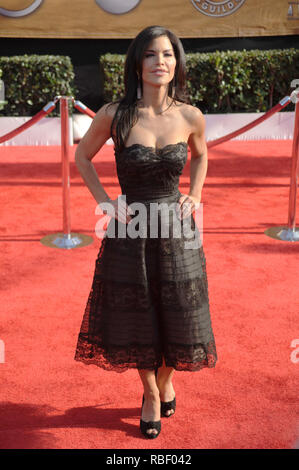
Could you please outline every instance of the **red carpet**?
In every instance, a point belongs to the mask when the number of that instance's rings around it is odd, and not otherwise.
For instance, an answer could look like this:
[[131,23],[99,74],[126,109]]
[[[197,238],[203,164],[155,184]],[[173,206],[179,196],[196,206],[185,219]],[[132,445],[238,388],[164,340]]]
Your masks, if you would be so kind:
[[[269,227],[287,224],[292,141],[234,141],[209,150],[209,165],[202,198],[204,222],[203,244],[206,256],[212,321],[218,356],[216,367],[193,373],[176,371],[173,382],[177,397],[177,409],[174,417],[162,420],[162,431],[157,440],[146,440],[139,431],[142,394],[142,386],[136,369],[119,374],[76,362],[73,358],[79,329],[92,280],[95,260],[101,243],[94,233],[94,227],[99,218],[94,212],[96,204],[81,178],[74,163],[75,145],[71,151],[71,231],[93,236],[94,243],[86,247],[70,250],[48,248],[39,242],[43,236],[62,231],[61,147],[1,147],[1,324],[0,339],[5,343],[5,362],[1,364],[0,447],[4,449],[74,448],[143,449],[293,448],[299,446],[298,385],[299,363],[291,343],[299,338],[298,321],[299,302],[298,287],[299,261],[299,243],[282,242],[268,237],[263,232]],[[93,160],[102,183],[111,198],[120,195],[112,146],[105,146]],[[188,193],[190,155],[180,182],[180,192]]]

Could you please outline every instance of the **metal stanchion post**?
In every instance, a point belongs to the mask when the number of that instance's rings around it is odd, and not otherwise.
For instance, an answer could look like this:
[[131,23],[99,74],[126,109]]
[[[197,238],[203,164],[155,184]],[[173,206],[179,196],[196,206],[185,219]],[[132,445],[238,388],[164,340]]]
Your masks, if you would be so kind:
[[47,246],[68,249],[80,247],[88,245],[94,241],[92,237],[76,233],[71,233],[70,210],[70,179],[69,156],[69,124],[68,101],[74,97],[60,96],[60,106],[61,128],[61,146],[62,168],[62,182],[63,204],[63,233],[58,233],[46,236],[41,239],[41,243]]
[[69,157],[69,120],[68,105],[68,101],[67,97],[61,97],[60,102],[61,129],[61,149],[62,171],[62,181],[63,203],[63,233],[66,238],[70,239],[70,180]]
[[295,106],[295,116],[292,151],[292,164],[290,180],[289,205],[288,216],[288,226],[276,227],[272,227],[263,232],[267,235],[272,238],[285,241],[299,241],[299,228],[296,229],[296,204],[299,161],[299,107],[298,103],[299,95],[298,91],[294,90],[291,96],[296,97]]

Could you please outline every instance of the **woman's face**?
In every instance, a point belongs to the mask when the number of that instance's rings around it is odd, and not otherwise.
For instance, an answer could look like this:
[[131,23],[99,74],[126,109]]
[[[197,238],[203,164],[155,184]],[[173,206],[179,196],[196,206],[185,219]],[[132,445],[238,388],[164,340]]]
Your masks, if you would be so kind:
[[[148,83],[154,85],[168,84],[173,79],[176,65],[176,57],[171,42],[167,36],[161,36],[154,39],[150,42],[145,51],[142,63],[143,68],[142,75],[142,79],[144,83]],[[163,72],[156,72],[157,68],[163,70]]]

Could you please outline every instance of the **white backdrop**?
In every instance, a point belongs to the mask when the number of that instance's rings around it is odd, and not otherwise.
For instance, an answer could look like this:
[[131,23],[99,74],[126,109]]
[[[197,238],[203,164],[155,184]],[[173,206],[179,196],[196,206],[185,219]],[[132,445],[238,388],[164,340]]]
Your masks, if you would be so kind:
[[[293,138],[295,112],[278,112],[273,115],[262,123],[232,140],[289,139]],[[7,141],[0,145],[60,145],[60,117],[54,118],[44,118],[33,126],[17,136]],[[265,113],[238,113],[236,114],[205,114],[206,126],[206,140],[209,141],[223,136],[251,122]],[[70,145],[79,140],[87,131],[92,121],[91,118],[85,115],[74,114],[73,119],[69,117],[70,127]],[[30,117],[0,117],[0,135],[7,133],[30,119]],[[112,139],[108,139],[107,144],[113,144]]]

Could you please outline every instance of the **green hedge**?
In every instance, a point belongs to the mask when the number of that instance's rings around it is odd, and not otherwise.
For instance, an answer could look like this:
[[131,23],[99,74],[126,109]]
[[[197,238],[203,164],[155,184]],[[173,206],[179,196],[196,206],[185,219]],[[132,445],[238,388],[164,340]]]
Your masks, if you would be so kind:
[[[0,113],[0,116],[32,116],[42,109],[43,106],[53,99],[57,95],[62,95],[75,96],[77,92],[74,85],[74,72],[72,63],[70,57],[65,56],[43,55],[26,55],[22,56],[0,57],[0,67],[3,73],[2,79],[5,84],[5,100],[8,102]],[[59,115],[59,102],[56,107],[48,116],[52,117]],[[73,107],[69,102],[69,108],[71,114]]]
[[[290,86],[292,80],[299,77],[299,50],[292,48],[262,51],[258,50],[228,51],[218,51],[211,53],[186,53],[187,85],[191,103],[205,113],[264,112],[270,109],[285,96],[290,94],[295,89]],[[107,53],[100,58],[100,62],[104,75],[104,101],[108,102],[118,98],[124,91],[122,78],[125,55]],[[293,111],[295,104],[291,102],[283,111]]]

